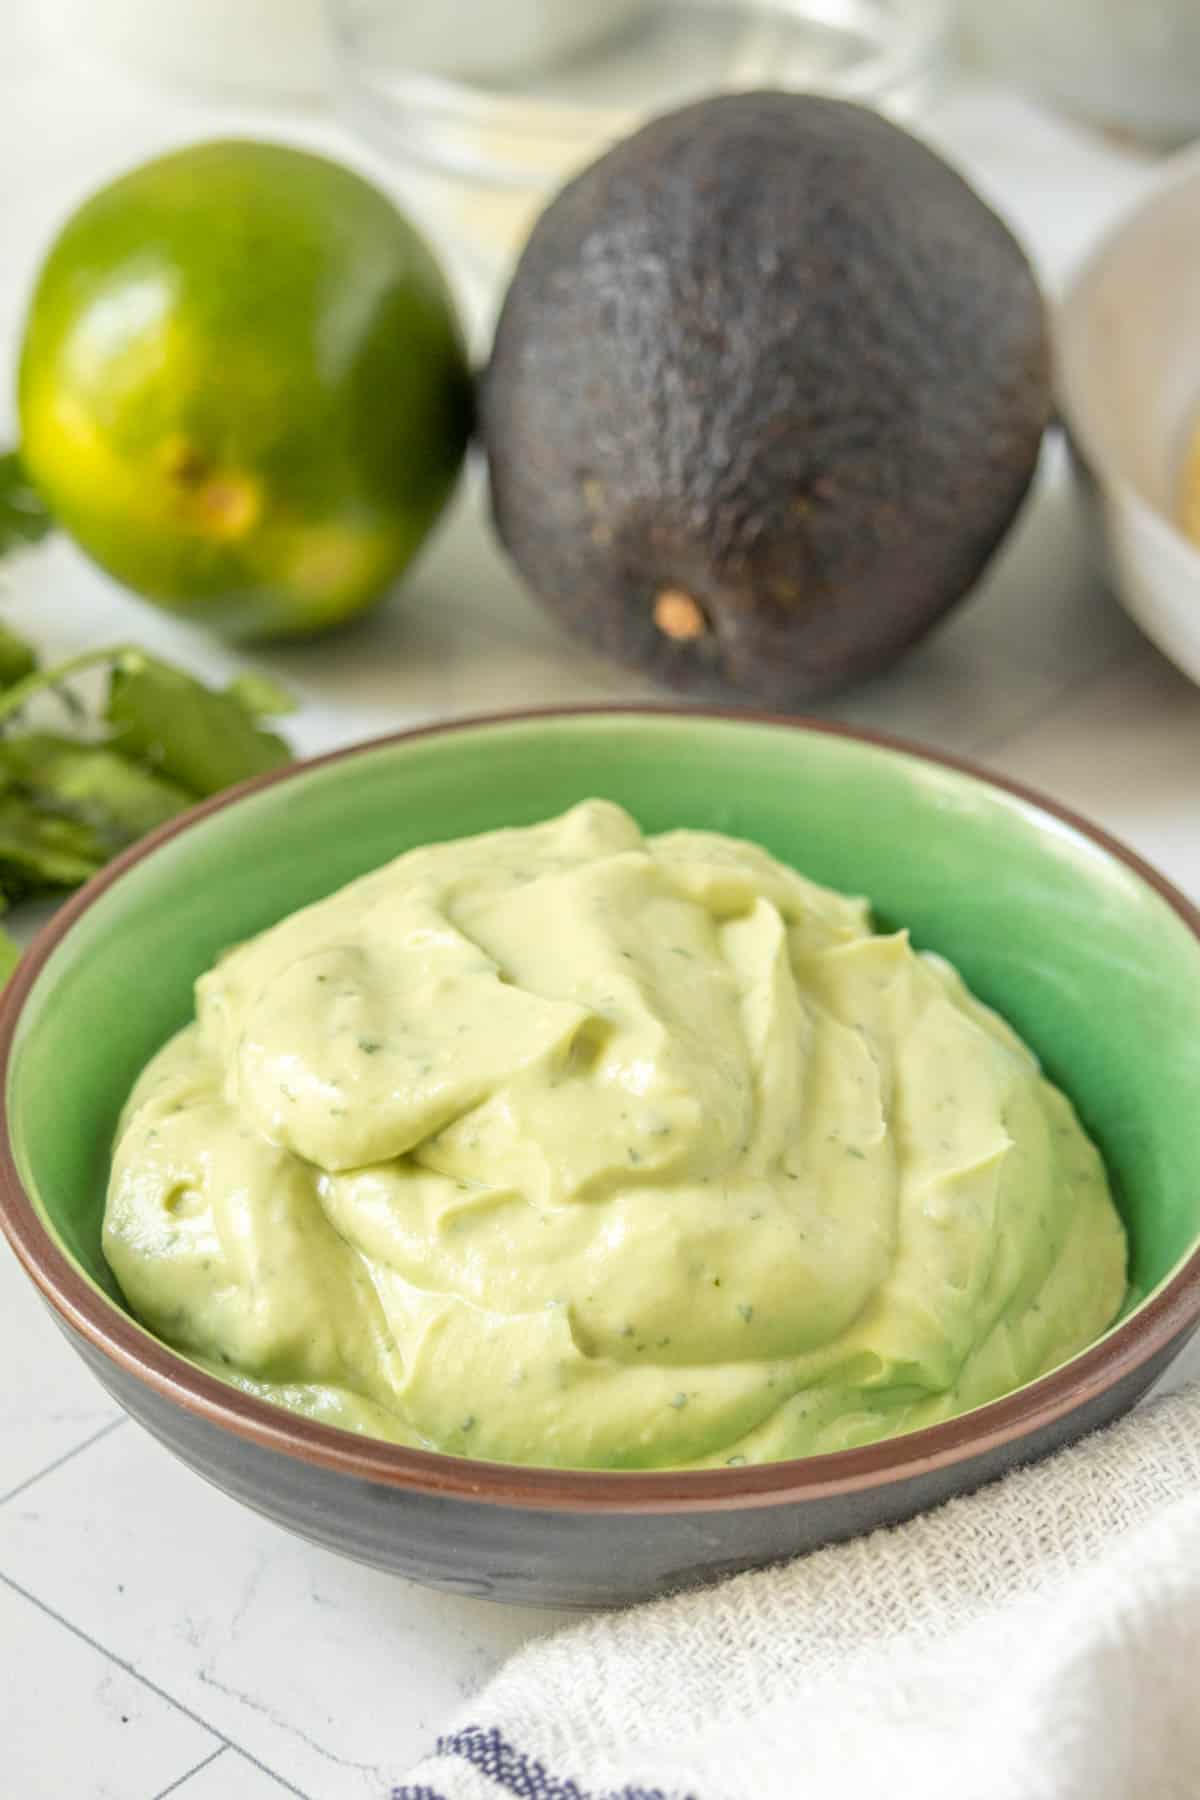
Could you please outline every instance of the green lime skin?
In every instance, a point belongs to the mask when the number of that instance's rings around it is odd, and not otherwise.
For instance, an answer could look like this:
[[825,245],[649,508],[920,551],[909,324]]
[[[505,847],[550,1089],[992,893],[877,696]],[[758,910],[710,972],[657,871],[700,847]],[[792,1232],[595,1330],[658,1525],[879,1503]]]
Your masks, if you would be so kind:
[[450,293],[428,245],[388,199],[354,172],[315,154],[264,142],[231,140],[199,144],[148,163],[100,190],[71,217],[47,255],[30,303],[18,369],[22,452],[30,475],[58,522],[94,561],[137,594],[238,640],[304,635],[347,621],[382,597],[413,557],[450,496],[471,431],[471,380],[463,336]]

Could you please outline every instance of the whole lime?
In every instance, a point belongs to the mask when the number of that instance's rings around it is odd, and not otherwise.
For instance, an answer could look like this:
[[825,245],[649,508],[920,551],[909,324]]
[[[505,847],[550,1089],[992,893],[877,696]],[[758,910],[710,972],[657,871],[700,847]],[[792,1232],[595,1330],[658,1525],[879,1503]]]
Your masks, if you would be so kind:
[[94,195],[70,219],[48,253],[31,301],[20,360],[19,400],[24,462],[55,518],[99,565],[149,599],[238,638],[304,634],[351,618],[378,598],[411,559],[450,494],[470,431],[471,385],[463,339],[450,294],[428,246],[390,201],[355,173],[312,153],[256,141],[220,141],[194,146],[139,167]]

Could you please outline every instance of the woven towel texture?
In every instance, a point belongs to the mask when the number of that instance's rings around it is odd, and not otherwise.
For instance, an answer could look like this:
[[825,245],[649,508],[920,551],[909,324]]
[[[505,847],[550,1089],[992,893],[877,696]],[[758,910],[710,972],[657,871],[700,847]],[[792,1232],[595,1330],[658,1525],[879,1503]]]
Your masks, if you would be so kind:
[[1200,1383],[1194,1380],[1073,1449],[905,1525],[701,1592],[585,1621],[517,1654],[396,1794],[457,1800],[653,1800],[867,1800],[1156,1800],[1200,1800]]

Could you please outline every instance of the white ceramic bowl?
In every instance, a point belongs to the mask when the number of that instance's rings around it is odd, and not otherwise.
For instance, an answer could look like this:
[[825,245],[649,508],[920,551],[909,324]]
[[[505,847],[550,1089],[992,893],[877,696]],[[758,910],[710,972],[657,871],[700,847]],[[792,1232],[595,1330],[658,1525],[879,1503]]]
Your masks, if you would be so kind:
[[1182,469],[1193,431],[1200,429],[1200,145],[1167,161],[1145,194],[1103,239],[1075,277],[1057,312],[1056,345],[1059,400],[1085,495],[1094,509],[1113,584],[1127,611],[1161,650],[1195,681],[1200,682],[1200,550],[1178,526]]

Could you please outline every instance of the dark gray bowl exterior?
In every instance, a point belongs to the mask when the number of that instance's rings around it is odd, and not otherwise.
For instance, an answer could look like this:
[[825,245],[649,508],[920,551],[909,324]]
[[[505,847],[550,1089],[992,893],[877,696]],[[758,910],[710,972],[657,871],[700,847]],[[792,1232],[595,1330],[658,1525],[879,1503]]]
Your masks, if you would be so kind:
[[916,1474],[841,1493],[762,1503],[688,1510],[521,1508],[458,1495],[431,1493],[348,1476],[240,1437],[165,1398],[63,1324],[75,1349],[120,1405],[194,1472],[265,1517],[325,1548],[427,1585],[502,1602],[543,1607],[611,1607],[636,1602],[788,1558],[901,1521],[1056,1450],[1118,1417],[1138,1400],[1191,1336],[1186,1328],[1160,1353],[1047,1426],[975,1454]]

